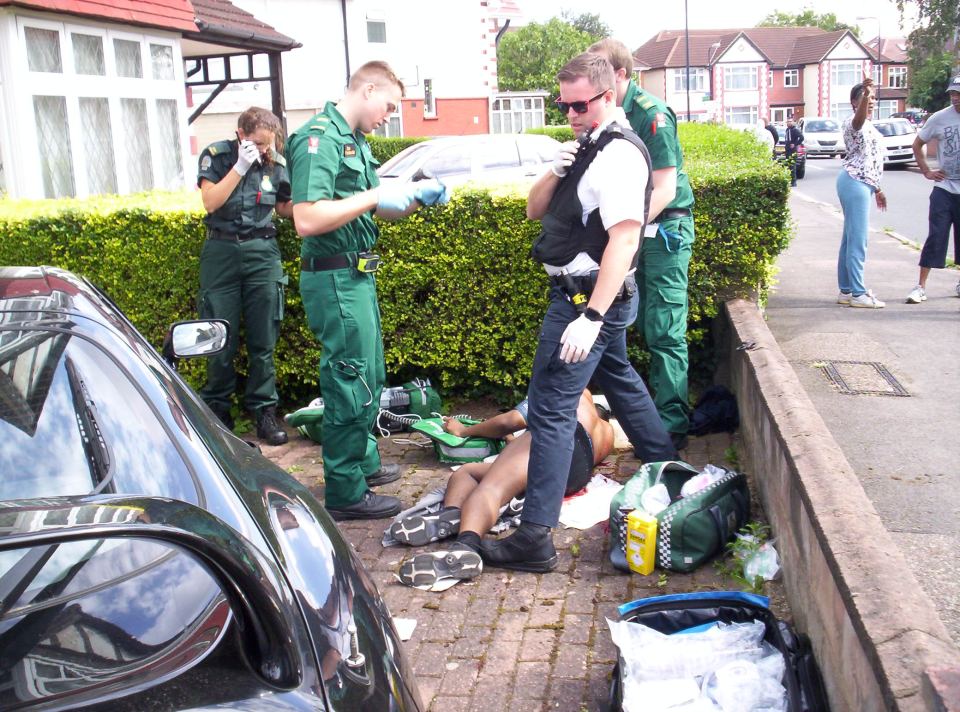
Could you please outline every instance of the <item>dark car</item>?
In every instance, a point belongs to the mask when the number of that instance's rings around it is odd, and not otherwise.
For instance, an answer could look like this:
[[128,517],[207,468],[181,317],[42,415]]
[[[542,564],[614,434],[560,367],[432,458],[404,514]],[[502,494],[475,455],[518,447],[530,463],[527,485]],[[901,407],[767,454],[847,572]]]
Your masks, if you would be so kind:
[[[805,175],[806,159],[806,148],[802,143],[797,149],[794,160],[796,161],[796,178],[803,179]],[[774,151],[774,155],[777,161],[786,163],[787,158],[783,141],[783,134],[781,134],[780,139],[775,146]]]
[[[389,613],[373,582],[320,503],[307,489],[221,425],[205,405],[104,294],[86,280],[55,268],[10,267],[0,269],[0,709],[176,710],[216,708],[302,710],[421,710],[419,693]],[[170,329],[165,352],[170,358],[217,352],[226,340],[226,322],[183,322]]]
[[908,109],[908,110],[891,114],[889,118],[902,118],[907,120],[916,127],[921,127],[925,121],[929,113],[921,109]]

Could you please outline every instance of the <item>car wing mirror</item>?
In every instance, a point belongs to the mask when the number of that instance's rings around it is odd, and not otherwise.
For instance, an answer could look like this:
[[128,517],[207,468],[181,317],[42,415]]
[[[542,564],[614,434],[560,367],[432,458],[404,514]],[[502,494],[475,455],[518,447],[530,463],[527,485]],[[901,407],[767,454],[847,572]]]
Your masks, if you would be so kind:
[[218,319],[211,320],[196,320],[177,322],[171,326],[164,340],[164,357],[171,362],[178,358],[188,358],[213,355],[222,351],[226,348],[229,336],[229,324],[226,320]]

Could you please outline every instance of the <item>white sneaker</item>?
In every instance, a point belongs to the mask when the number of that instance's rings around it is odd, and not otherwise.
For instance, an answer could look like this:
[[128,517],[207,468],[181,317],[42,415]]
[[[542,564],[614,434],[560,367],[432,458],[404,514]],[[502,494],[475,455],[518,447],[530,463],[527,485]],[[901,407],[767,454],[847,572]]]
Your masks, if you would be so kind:
[[869,291],[861,295],[850,298],[850,307],[861,308],[881,308],[885,307],[885,303],[881,301],[870,291]]
[[839,292],[837,299],[837,304],[844,305],[849,305],[852,295],[849,293]]
[[906,303],[913,304],[917,304],[927,300],[924,288],[920,285],[916,285],[906,298]]

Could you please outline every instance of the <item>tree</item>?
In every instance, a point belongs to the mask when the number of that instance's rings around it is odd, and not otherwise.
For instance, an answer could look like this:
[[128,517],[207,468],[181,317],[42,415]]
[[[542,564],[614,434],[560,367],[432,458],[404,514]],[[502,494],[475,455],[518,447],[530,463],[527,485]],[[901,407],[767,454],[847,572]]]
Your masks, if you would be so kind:
[[812,9],[807,9],[800,13],[793,14],[777,11],[770,13],[759,23],[757,27],[818,27],[826,31],[847,30],[857,33],[857,28],[838,21],[834,13],[817,14]]
[[549,92],[546,109],[547,122],[551,124],[564,124],[566,119],[555,106],[554,101],[558,95],[556,75],[567,61],[586,50],[594,40],[591,36],[559,18],[554,18],[543,24],[531,23],[514,32],[505,34],[498,45],[497,54],[498,82],[500,90],[513,91],[531,91],[535,90]]
[[917,10],[918,27],[908,35],[908,71],[910,91],[907,103],[931,111],[942,109],[948,102],[946,87],[953,72],[960,71],[960,6],[956,0],[897,0],[897,6],[902,18],[908,5]]
[[610,36],[611,32],[609,26],[603,22],[598,14],[592,13],[584,13],[574,16],[572,12],[568,10],[564,10],[561,15],[562,19],[575,28],[589,35],[594,42]]

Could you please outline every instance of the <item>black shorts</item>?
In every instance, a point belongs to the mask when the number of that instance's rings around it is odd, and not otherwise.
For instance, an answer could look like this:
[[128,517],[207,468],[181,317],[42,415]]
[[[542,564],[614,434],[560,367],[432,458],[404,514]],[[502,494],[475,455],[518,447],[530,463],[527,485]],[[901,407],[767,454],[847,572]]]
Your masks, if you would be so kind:
[[930,196],[928,219],[929,227],[928,236],[922,249],[919,263],[920,267],[940,269],[945,268],[951,227],[954,232],[954,253],[955,261],[960,260],[960,194],[954,194],[942,188],[934,187]]
[[565,496],[568,496],[584,488],[591,478],[594,465],[594,455],[592,441],[589,435],[578,421],[575,432],[573,453],[566,487]]

